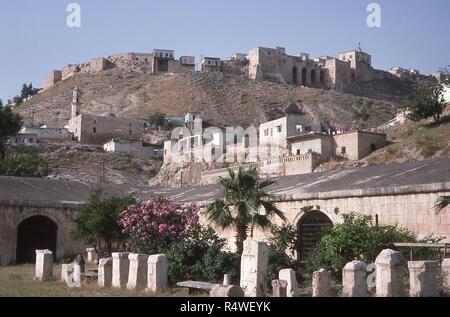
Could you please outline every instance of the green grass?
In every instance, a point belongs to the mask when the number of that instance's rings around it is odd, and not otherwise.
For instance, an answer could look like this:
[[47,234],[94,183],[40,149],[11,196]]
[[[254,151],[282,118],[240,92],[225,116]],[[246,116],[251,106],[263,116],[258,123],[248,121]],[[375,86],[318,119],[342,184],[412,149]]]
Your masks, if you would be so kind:
[[59,280],[61,273],[61,265],[55,265],[53,272],[53,280],[45,282],[40,282],[34,281],[34,265],[19,265],[21,266],[0,267],[0,297],[180,297],[184,294],[179,290],[175,289],[159,294],[153,294],[143,291],[130,291],[122,289],[99,288],[96,282],[83,282],[81,288],[70,288],[64,283]]

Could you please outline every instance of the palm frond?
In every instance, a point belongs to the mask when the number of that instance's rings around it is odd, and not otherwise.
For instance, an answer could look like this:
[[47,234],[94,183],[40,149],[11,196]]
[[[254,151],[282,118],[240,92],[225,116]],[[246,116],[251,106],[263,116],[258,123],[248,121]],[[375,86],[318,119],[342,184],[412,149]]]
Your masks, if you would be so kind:
[[450,196],[443,196],[439,198],[436,203],[435,208],[439,213],[441,211],[450,205]]

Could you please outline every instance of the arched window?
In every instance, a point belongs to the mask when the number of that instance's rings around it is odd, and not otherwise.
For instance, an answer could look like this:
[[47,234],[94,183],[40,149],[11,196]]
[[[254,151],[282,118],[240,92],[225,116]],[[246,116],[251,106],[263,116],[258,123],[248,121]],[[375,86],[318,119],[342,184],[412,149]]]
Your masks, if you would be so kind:
[[328,216],[323,213],[319,211],[310,211],[303,216],[298,223],[297,228],[299,233],[298,250],[298,259],[302,261],[306,261],[320,241],[323,235],[323,230],[333,225],[332,221],[330,220]]

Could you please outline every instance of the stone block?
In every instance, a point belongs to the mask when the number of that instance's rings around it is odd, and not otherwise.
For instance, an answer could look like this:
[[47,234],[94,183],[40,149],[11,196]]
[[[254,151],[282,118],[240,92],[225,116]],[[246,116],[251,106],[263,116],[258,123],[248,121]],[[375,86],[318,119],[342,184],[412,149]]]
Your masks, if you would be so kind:
[[444,291],[447,293],[445,294],[450,294],[450,258],[445,258],[447,259],[444,259],[441,265],[442,273],[443,277],[443,281]]
[[347,264],[343,269],[342,281],[343,285],[343,290],[342,297],[368,297],[367,276],[367,265],[363,262],[358,261],[354,261]]
[[88,248],[86,249],[87,253],[87,262],[90,263],[96,263],[98,259],[97,253],[95,252],[95,248]]
[[108,288],[112,286],[113,268],[113,258],[103,258],[99,260],[98,269],[98,286],[104,288]]
[[298,294],[298,284],[296,278],[296,272],[292,269],[284,269],[279,271],[279,280],[283,280],[287,281],[287,297],[296,297]]
[[440,294],[438,288],[437,276],[438,272],[439,264],[437,261],[409,261],[408,265],[410,280],[410,297],[438,297]]
[[288,282],[285,280],[273,280],[272,283],[273,297],[287,297],[287,290]]
[[35,275],[35,280],[40,281],[47,281],[51,279],[53,275],[53,253],[49,250],[36,250],[36,254]]
[[313,297],[330,297],[332,296],[331,291],[331,273],[324,269],[322,269],[314,272],[313,275],[312,283]]
[[62,264],[61,275],[61,280],[66,283],[67,283],[71,274],[73,274],[74,268],[74,264],[72,263],[68,264]]
[[240,287],[244,290],[246,297],[264,297],[267,293],[267,285],[266,287],[268,264],[268,246],[266,242],[255,241],[251,240],[246,240],[244,243],[244,248],[241,260],[241,276]]
[[126,287],[128,282],[129,268],[129,259],[128,257],[130,253],[128,252],[122,252],[118,253],[112,253],[113,263],[113,269],[112,288],[121,288]]
[[404,289],[404,276],[405,260],[399,252],[388,249],[384,249],[375,260],[376,268],[376,297],[401,297],[405,296]]
[[132,290],[139,289],[137,290],[145,289],[147,285],[147,263],[149,256],[147,255],[131,253],[128,258],[129,258],[129,271],[128,278],[127,289]]
[[148,257],[147,287],[146,290],[150,292],[160,292],[166,290],[168,287],[168,263],[167,256],[163,254],[157,255],[152,255]]
[[218,285],[210,291],[210,297],[224,297],[241,298],[245,297],[245,294],[241,287],[233,285]]

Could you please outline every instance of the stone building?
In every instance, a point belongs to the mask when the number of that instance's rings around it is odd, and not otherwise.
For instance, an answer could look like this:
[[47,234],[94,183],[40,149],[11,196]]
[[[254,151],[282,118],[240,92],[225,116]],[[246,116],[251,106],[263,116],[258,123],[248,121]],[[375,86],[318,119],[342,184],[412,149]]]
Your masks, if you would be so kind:
[[221,72],[222,70],[222,62],[220,58],[206,57],[204,57],[201,62],[201,71],[204,72]]
[[38,143],[38,136],[37,134],[25,133],[18,133],[20,134],[14,136],[10,136],[6,138],[6,144],[13,145],[17,145],[21,144],[26,145],[34,145]]
[[31,127],[22,127],[18,135],[27,135],[31,134],[37,136],[37,141],[40,143],[63,143],[71,141],[71,136],[70,131],[64,128],[53,128],[44,126],[39,128]]
[[248,76],[253,79],[260,80],[266,80],[295,85],[299,85],[315,87],[320,87],[325,85],[325,78],[326,74],[322,66],[310,58],[309,54],[301,53],[296,56],[287,55],[284,48],[278,47],[274,49],[270,48],[258,47],[250,51],[248,56],[249,64],[249,71]]
[[158,153],[154,146],[147,144],[141,140],[125,140],[113,139],[103,145],[105,151],[108,152],[120,154],[129,154],[135,156],[146,158],[158,158]]
[[141,139],[143,135],[146,126],[146,122],[144,120],[134,119],[125,119],[116,117],[113,113],[105,113],[101,116],[81,114],[80,91],[78,87],[76,87],[73,93],[73,98],[71,108],[71,118],[66,128],[72,134],[75,141],[85,144],[103,144],[113,139],[132,140]]

